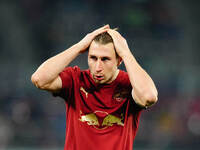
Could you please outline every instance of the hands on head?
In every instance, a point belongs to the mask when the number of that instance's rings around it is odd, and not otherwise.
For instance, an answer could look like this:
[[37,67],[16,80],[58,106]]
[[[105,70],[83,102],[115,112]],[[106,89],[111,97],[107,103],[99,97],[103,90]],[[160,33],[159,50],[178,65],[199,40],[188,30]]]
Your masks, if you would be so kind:
[[96,36],[105,32],[106,32],[112,37],[116,51],[121,58],[128,49],[129,52],[129,48],[125,38],[121,36],[121,35],[117,30],[116,32],[116,28],[111,30],[109,25],[105,25],[105,26],[99,28],[90,33],[89,33],[78,43],[81,47],[81,49],[80,53],[82,53],[86,51],[87,51],[88,48],[93,40]]
[[108,29],[107,31],[110,36],[112,37],[115,48],[118,55],[123,59],[123,55],[124,57],[128,52],[129,54],[130,50],[127,43],[126,39],[117,31],[114,29]]
[[96,36],[100,34],[108,31],[109,28],[110,30],[110,26],[108,25],[106,25],[102,27],[97,29],[90,33],[89,33],[78,43],[81,47],[81,52],[80,50],[81,53],[85,52],[90,45],[93,40]]

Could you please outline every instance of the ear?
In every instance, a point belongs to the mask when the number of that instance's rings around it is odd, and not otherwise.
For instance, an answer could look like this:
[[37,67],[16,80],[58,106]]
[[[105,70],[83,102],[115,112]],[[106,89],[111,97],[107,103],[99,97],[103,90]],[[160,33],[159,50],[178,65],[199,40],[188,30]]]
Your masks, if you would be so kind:
[[121,66],[120,65],[122,62],[122,58],[118,56],[117,61],[118,61],[117,66]]

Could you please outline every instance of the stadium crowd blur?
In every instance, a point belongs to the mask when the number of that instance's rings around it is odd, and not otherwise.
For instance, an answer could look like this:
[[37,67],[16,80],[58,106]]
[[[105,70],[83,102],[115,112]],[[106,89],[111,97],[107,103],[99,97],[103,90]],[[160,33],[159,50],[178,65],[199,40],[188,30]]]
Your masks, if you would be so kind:
[[[173,0],[83,0],[24,0],[14,1],[1,0],[0,5],[0,65],[1,69],[0,78],[0,150],[25,147],[26,150],[30,148],[49,148],[60,149],[64,146],[65,130],[65,106],[63,101],[59,98],[52,97],[52,95],[46,92],[40,91],[31,84],[30,78],[32,73],[43,61],[74,44],[80,40],[89,32],[105,24],[110,24],[111,28],[119,27],[119,31],[126,38],[130,48],[137,59],[140,63],[151,76],[156,83],[159,93],[159,100],[157,104],[151,108],[144,111],[141,117],[139,129],[136,138],[134,146],[139,149],[167,150],[186,149],[190,149],[195,150],[200,149],[200,79],[199,38],[196,36],[200,33],[198,29],[199,19],[198,9],[199,1]],[[79,65],[83,70],[87,68],[86,54],[77,58],[71,65]],[[122,64],[121,69],[125,69]]]

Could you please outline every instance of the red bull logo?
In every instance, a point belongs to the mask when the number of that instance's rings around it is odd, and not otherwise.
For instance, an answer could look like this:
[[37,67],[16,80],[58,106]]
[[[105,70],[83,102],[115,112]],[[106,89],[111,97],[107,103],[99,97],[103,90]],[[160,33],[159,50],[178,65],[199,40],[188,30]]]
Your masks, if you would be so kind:
[[124,118],[123,119],[123,114],[122,112],[121,117],[118,117],[114,115],[108,114],[107,112],[99,111],[95,111],[94,113],[86,114],[87,115],[82,115],[82,111],[80,114],[80,119],[78,119],[82,122],[86,122],[88,124],[86,125],[91,125],[96,128],[99,129],[104,129],[108,127],[110,127],[114,125],[124,126],[123,120]]

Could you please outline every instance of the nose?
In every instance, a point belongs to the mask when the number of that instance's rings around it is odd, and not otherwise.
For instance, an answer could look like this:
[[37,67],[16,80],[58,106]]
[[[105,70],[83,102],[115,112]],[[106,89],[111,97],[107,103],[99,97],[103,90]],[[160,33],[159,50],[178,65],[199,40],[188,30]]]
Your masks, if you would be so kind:
[[96,64],[95,68],[96,66],[95,70],[96,68],[96,72],[101,72],[103,70],[102,65],[102,64],[101,60],[97,60]]

